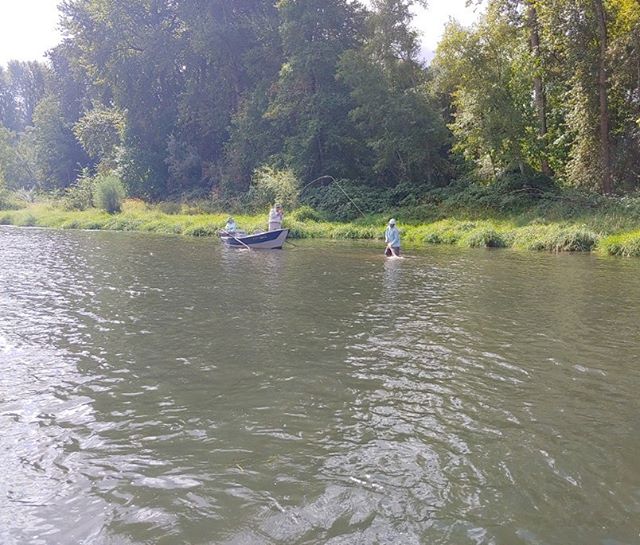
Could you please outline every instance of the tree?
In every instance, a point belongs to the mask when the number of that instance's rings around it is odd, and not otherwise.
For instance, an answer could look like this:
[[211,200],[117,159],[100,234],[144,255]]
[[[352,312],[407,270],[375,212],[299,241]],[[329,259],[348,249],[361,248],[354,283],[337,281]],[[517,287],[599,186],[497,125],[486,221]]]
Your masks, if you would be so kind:
[[180,40],[183,24],[178,15],[178,3],[172,0],[160,0],[149,2],[142,0],[67,0],[60,5],[63,15],[62,24],[74,45],[70,52],[73,64],[84,67],[103,99],[108,97],[114,105],[126,113],[125,155],[123,173],[133,178],[125,181],[149,196],[158,197],[166,193],[167,169],[165,162],[167,140],[176,127],[178,96],[183,86]]
[[33,116],[37,105],[47,91],[49,74],[49,69],[42,63],[34,61],[26,62],[10,61],[7,68],[8,88],[15,110],[15,115],[13,125],[4,125],[12,130],[20,132],[33,123]]
[[341,59],[339,76],[349,87],[354,104],[349,116],[356,124],[369,150],[360,162],[373,171],[377,185],[395,185],[402,181],[417,184],[432,181],[444,171],[445,163],[443,151],[449,138],[441,117],[427,91],[426,73],[417,61],[418,45],[417,35],[410,27],[412,2],[405,0],[375,0],[367,22],[367,34],[362,47],[346,52]]
[[[268,124],[261,121],[267,106],[267,93],[277,76],[282,62],[282,52],[280,44],[278,11],[274,3],[257,0],[217,1],[199,0],[182,4],[180,15],[185,22],[184,77],[185,87],[179,99],[177,128],[170,141],[168,163],[172,187],[187,188],[190,181],[185,176],[196,177],[191,183],[196,186],[212,187],[227,183],[234,190],[247,190],[251,173],[268,155],[263,146],[271,139]],[[249,148],[255,148],[251,154]]]
[[536,136],[532,136],[530,128],[535,126],[534,113],[531,97],[531,65],[527,38],[505,18],[496,5],[491,5],[488,11],[475,28],[469,31],[456,23],[449,24],[436,53],[434,68],[437,74],[436,85],[440,92],[452,97],[453,120],[450,126],[456,139],[454,146],[479,167],[482,174],[489,179],[506,170],[516,169],[523,173],[538,162],[539,154]]
[[37,185],[41,188],[46,190],[66,188],[73,183],[81,168],[79,164],[74,161],[77,144],[71,127],[64,118],[58,99],[52,94],[42,99],[36,107],[33,120],[35,125],[25,134],[25,141],[33,150],[35,157],[35,173]]
[[348,115],[354,104],[345,83],[336,79],[338,60],[344,52],[357,46],[362,32],[362,13],[358,6],[346,0],[280,0],[277,4],[282,22],[280,28],[284,54],[284,60],[266,116],[272,121],[283,139],[282,150],[279,156],[283,164],[293,169],[297,176],[307,180],[329,173],[337,177],[356,177],[361,173],[357,165],[352,159],[358,147],[357,133]]
[[73,127],[74,134],[81,144],[84,150],[90,157],[98,162],[100,171],[108,171],[116,168],[116,154],[123,142],[125,130],[125,119],[122,112],[114,108],[106,108],[102,106],[98,106],[85,114]]

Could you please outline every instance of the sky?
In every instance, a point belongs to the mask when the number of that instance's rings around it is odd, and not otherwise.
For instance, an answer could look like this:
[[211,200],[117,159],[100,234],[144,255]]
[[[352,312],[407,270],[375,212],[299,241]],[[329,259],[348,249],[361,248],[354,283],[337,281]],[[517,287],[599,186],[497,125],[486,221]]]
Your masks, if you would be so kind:
[[[58,18],[57,5],[60,0],[0,0],[0,64],[6,66],[7,62],[12,59],[24,61],[33,60],[44,60],[44,53],[59,43],[61,36],[58,27]],[[473,22],[477,14],[474,9],[465,7],[465,0],[430,0],[428,10],[420,9],[416,16],[415,26],[422,34],[422,49],[429,57],[429,52],[434,50],[441,36],[445,24],[451,16],[467,26]]]

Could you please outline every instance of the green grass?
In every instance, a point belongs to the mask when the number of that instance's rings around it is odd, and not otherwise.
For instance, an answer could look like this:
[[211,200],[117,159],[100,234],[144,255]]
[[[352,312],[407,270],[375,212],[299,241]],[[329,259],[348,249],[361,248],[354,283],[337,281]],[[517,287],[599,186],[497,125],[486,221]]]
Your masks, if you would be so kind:
[[635,231],[611,235],[602,238],[599,242],[597,250],[600,253],[608,255],[614,255],[626,257],[640,257],[640,230]]
[[[430,244],[445,244],[471,248],[511,248],[519,250],[556,252],[577,251],[595,251],[602,254],[626,256],[640,256],[640,214],[633,213],[625,215],[618,204],[609,208],[593,212],[586,207],[562,218],[557,209],[545,215],[536,210],[517,215],[495,214],[493,218],[476,218],[462,210],[446,219],[404,222],[402,210],[395,210],[394,214],[399,220],[404,245],[418,247]],[[21,209],[0,211],[0,224],[76,229],[135,231],[186,236],[213,237],[225,226],[228,213],[184,213],[183,209],[162,205],[152,206],[141,201],[127,200],[124,204],[122,213],[112,214],[96,209],[81,211],[67,211],[54,202],[30,204]],[[322,217],[307,208],[303,214],[289,213],[285,221],[292,238],[359,239],[382,240],[387,216],[374,215],[351,222],[316,221]],[[266,229],[266,211],[258,215],[234,215],[238,225],[248,232]]]

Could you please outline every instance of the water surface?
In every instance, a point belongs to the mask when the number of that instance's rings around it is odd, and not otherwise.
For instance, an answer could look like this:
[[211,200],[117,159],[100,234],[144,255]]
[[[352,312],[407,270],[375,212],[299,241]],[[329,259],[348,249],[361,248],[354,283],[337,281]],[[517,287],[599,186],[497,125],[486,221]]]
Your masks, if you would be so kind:
[[384,260],[381,248],[365,244],[298,242],[282,251],[227,250],[214,241],[135,234],[0,228],[0,466],[0,542],[4,545],[257,544],[388,544],[603,545],[640,544],[640,332],[640,261],[593,257],[441,248],[410,251],[404,260]]

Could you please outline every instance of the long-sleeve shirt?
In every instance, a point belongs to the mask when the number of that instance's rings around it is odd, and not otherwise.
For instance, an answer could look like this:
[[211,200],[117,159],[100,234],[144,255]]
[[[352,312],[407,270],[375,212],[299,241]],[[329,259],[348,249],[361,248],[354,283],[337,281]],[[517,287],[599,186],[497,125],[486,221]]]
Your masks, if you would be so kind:
[[385,242],[393,247],[400,247],[400,234],[398,229],[394,226],[388,226],[385,232]]
[[269,222],[269,230],[280,229],[282,224],[283,218],[283,212],[279,211],[274,208],[272,208],[269,213],[268,224]]

